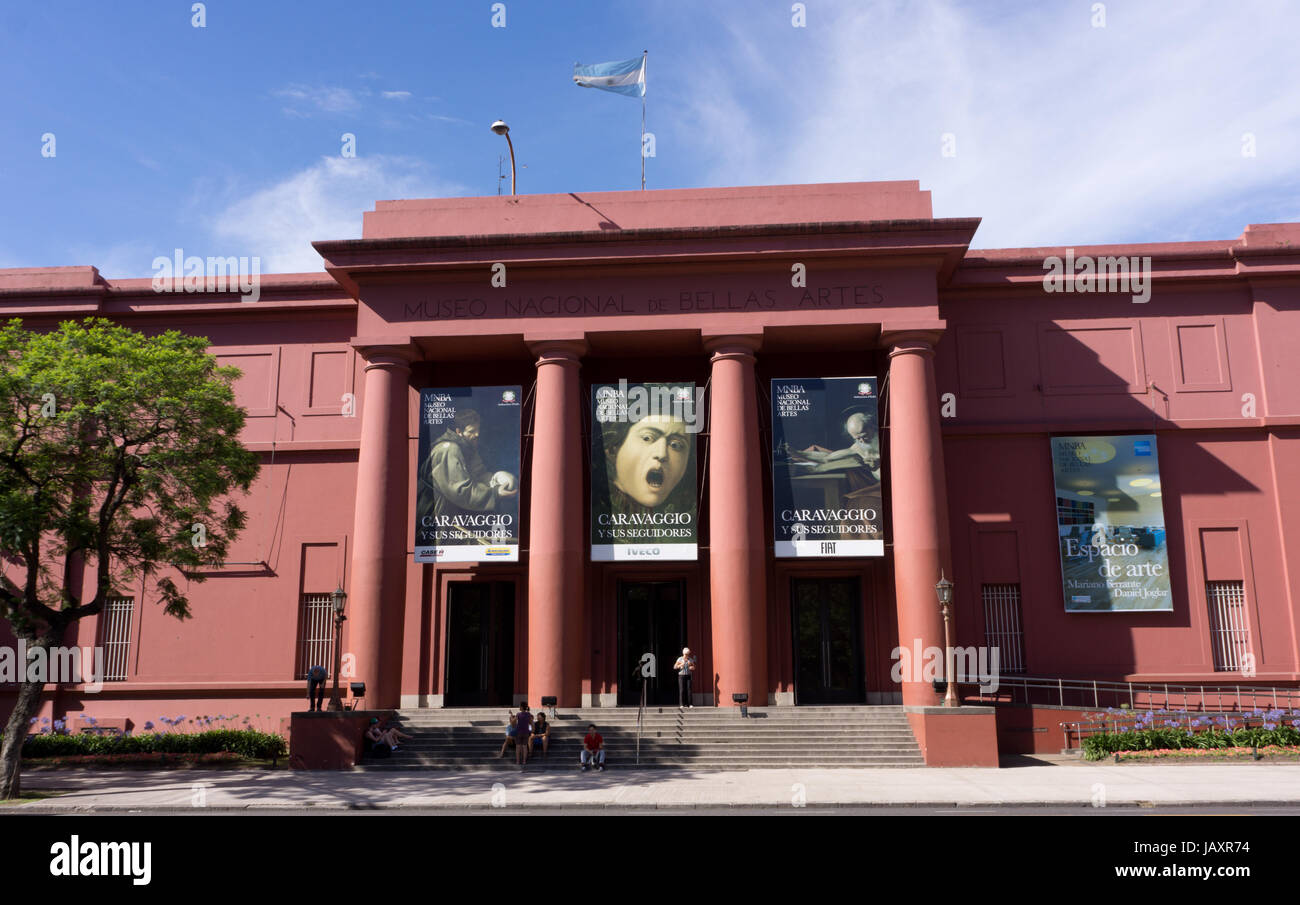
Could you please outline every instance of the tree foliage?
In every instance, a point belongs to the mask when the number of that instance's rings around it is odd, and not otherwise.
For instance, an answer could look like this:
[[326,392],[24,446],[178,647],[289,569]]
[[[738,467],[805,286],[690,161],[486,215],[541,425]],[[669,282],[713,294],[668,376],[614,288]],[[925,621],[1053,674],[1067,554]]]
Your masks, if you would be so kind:
[[[203,578],[191,569],[221,562],[246,518],[238,506],[223,497],[235,487],[247,492],[259,469],[256,456],[238,441],[245,414],[236,406],[232,385],[240,371],[221,367],[206,351],[207,339],[169,331],[152,338],[97,318],[79,324],[68,320],[49,333],[28,332],[16,318],[0,331],[0,554],[26,569],[26,584],[0,597],[0,616],[7,617],[20,635],[35,635],[99,612],[116,588],[133,587],[139,575],[155,576],[161,566],[172,565],[196,582]],[[154,584],[169,615],[188,617],[189,599],[171,577],[160,577]],[[94,569],[94,584],[80,595],[74,594],[71,561],[79,555]]]

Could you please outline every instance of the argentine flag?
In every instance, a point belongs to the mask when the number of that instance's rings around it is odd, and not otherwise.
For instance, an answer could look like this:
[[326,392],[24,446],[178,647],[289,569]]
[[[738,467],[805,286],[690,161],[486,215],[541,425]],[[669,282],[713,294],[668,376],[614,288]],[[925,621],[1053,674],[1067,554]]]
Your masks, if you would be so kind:
[[623,61],[609,62],[587,65],[575,64],[573,78],[576,84],[583,87],[591,87],[614,92],[633,97],[644,97],[646,87],[645,56]]

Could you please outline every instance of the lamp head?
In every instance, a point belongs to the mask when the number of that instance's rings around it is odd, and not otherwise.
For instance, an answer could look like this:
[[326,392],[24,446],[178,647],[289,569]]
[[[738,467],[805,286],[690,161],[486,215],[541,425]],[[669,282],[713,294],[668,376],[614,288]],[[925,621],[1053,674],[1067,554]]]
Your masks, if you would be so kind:
[[498,135],[505,135],[510,131],[508,126],[503,120],[496,120],[490,127],[493,132]]
[[940,604],[946,606],[951,603],[953,596],[953,583],[941,574],[941,578],[935,587],[936,593]]

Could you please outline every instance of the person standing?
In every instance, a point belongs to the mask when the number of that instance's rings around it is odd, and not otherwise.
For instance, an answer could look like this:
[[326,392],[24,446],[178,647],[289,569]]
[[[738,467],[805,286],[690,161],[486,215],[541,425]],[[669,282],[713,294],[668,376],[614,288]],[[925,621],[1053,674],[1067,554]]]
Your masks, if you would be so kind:
[[677,672],[679,681],[679,708],[686,707],[693,708],[692,690],[691,686],[693,673],[696,667],[696,659],[687,646],[682,651],[682,655],[675,661],[674,668]]
[[533,721],[533,717],[527,703],[523,702],[516,717],[515,736],[515,743],[518,765],[522,771],[528,758]]
[[309,702],[309,712],[321,712],[325,685],[328,675],[327,671],[323,666],[315,665],[308,670],[307,677],[307,686]]

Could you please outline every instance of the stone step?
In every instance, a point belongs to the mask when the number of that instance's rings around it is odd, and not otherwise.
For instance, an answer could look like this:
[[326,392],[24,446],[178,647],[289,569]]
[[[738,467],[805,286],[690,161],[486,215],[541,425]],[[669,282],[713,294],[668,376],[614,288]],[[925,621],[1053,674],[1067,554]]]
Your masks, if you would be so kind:
[[[678,769],[726,771],[741,771],[761,769],[832,769],[911,768],[924,767],[924,759],[917,755],[913,757],[899,757],[864,760],[788,759],[770,759],[762,761],[735,761],[673,760],[644,758],[638,763],[611,760],[606,766],[610,771],[648,769]],[[353,769],[365,771],[437,771],[520,773],[516,763],[503,761],[496,764],[477,762],[399,762],[390,760],[386,762],[367,763]],[[539,765],[531,760],[522,772],[581,772],[577,762],[570,759],[563,762],[555,762]]]
[[[906,715],[898,705],[859,705],[850,707],[753,708],[745,719],[733,708],[648,708],[640,728],[640,767],[734,770],[787,767],[822,767],[923,766],[923,760]],[[413,736],[391,758],[366,761],[365,770],[457,770],[518,771],[513,748],[499,758],[505,728],[504,707],[402,711],[397,715],[403,730]],[[563,710],[551,720],[552,734],[549,758],[533,753],[527,771],[575,770],[586,724],[595,723],[604,739],[611,770],[636,767],[638,716],[636,708],[592,708],[578,711]]]

